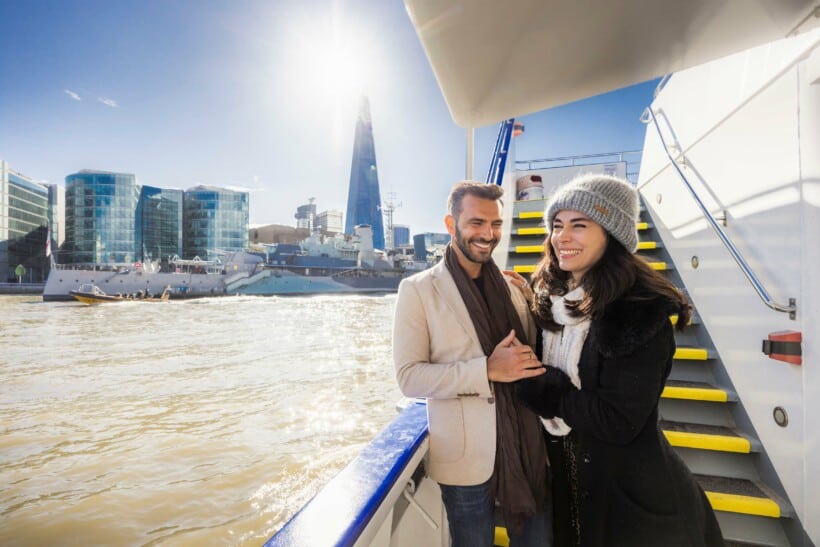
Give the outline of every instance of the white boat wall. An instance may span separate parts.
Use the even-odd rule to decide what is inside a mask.
[[[192,298],[224,295],[228,284],[247,278],[255,272],[260,260],[242,252],[234,252],[224,261],[210,261],[195,259],[186,260],[175,258],[162,272],[157,263],[111,264],[52,264],[42,295],[43,301],[73,301],[69,291],[78,289],[82,285],[95,285],[109,295],[125,295],[145,291],[158,295],[169,285],[171,298]]]
[[[697,476],[716,511],[724,537],[734,545],[810,546],[820,544],[820,432],[811,418],[820,414],[820,351],[814,343],[820,311],[816,272],[820,266],[820,45],[820,3],[801,1],[626,1],[613,6],[589,1],[561,2],[510,1],[503,3],[405,0],[455,120],[465,126],[487,124],[656,77],[672,69],[646,114],[647,132],[637,184],[643,199],[640,253],[688,293],[695,309],[693,325],[679,337],[674,369],[661,400],[661,426],[667,438]],[[269,541],[268,545],[448,545],[447,527],[436,484],[425,477],[422,463],[426,445],[423,405],[413,404],[401,414],[370,446]],[[543,200],[515,201],[496,260],[524,273],[532,271],[544,242]],[[515,191],[514,184],[524,171],[508,173],[504,180],[507,196]],[[495,544],[506,545],[504,530],[498,529]]]
[[[746,527],[744,541],[773,545],[807,545],[820,543],[820,452],[820,431],[811,418],[820,415],[820,353],[814,341],[820,316],[820,292],[817,287],[820,252],[816,234],[820,233],[820,28],[672,75],[645,115],[648,124],[638,186],[652,221],[703,325],[699,343],[707,344],[716,361],[699,379],[727,392],[730,400],[724,418],[755,445],[756,458],[735,460],[714,455],[683,455],[695,473],[720,474],[756,482],[780,507],[772,516],[762,519],[741,518],[737,513],[718,512],[723,530]],[[763,345],[770,338],[784,338],[783,332],[793,333],[788,338],[805,342],[771,348]],[[803,354],[778,361],[762,352]],[[724,240],[738,252],[739,263]],[[694,195],[682,180],[690,182]],[[716,228],[706,220],[716,219]]]

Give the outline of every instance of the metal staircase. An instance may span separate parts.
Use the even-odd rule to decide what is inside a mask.
[[[696,309],[690,328],[676,334],[677,347],[673,369],[661,397],[660,412],[662,430],[670,443],[696,476],[716,512],[727,545],[751,545],[784,546],[795,545],[801,529],[788,502],[782,496],[783,490],[749,421],[715,350],[705,326],[699,322]],[[543,253],[546,234],[543,218],[545,199],[514,202],[512,225],[508,231],[508,254],[506,267],[525,275],[533,272]],[[682,283],[646,209],[641,207],[642,218],[638,225],[640,240],[638,251],[656,270],[663,271],[680,288]]]

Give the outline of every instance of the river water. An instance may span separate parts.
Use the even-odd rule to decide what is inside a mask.
[[[260,545],[354,457],[395,415],[395,404],[400,398],[391,363],[391,325],[395,296],[342,296],[300,297],[229,297],[155,303],[124,303],[94,306],[65,302],[43,303],[38,296],[0,296],[0,546],[91,545],[253,546]]]

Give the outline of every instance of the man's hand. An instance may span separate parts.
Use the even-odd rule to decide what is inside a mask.
[[[522,344],[516,337],[513,329],[494,349],[487,361],[487,372],[489,381],[506,383],[543,374],[545,370],[529,346]]]
[[[503,270],[502,273],[512,279],[514,285],[519,289],[526,300],[531,303],[534,296],[532,289],[526,279],[518,273],[512,270]]]

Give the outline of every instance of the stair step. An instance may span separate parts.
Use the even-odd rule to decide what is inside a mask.
[[[714,510],[751,515],[775,518],[779,518],[789,511],[783,511],[780,504],[767,495],[764,491],[753,482],[748,480],[704,475],[695,475],[696,479],[705,492]]]
[[[717,402],[727,402],[734,400],[734,396],[727,391],[709,384],[700,382],[690,382],[674,380],[668,380],[661,395],[662,398]]]
[[[672,314],[674,315],[670,315],[670,321],[673,325],[677,325],[678,319],[679,319],[677,314]],[[699,324],[699,320],[693,315],[694,316],[690,316],[689,323],[688,321],[687,325]]]
[[[538,245],[521,245],[512,247],[510,251],[511,253],[520,254],[537,253],[542,255],[545,249],[543,243]],[[643,241],[638,243],[638,250],[649,250],[661,248],[663,246],[657,242],[651,241]],[[660,269],[667,269],[664,262],[664,267]]]
[[[543,220],[544,216],[544,210],[539,210],[537,211],[520,211],[514,218],[514,220]],[[648,230],[653,226],[648,222],[640,221],[636,223],[636,229],[639,231],[644,231]],[[544,230],[544,235],[547,230],[543,227],[539,227]],[[534,231],[532,234],[518,234],[521,235],[534,235]]]
[[[544,250],[544,244],[538,245],[521,245],[511,248],[510,252],[517,254],[533,254],[531,253],[543,254]]]
[[[678,347],[675,352],[673,358],[677,360],[695,360],[702,361],[709,360],[712,356],[707,349],[692,347]]]
[[[752,446],[750,441],[740,435],[734,430],[727,427],[666,421],[661,421],[660,426],[667,439],[672,446],[684,448],[690,448],[723,452],[752,453]]]
[[[513,235],[526,236],[545,236],[547,232],[546,228],[542,226],[535,227],[526,227],[518,228],[512,232]]]
[[[512,266],[513,271],[520,273],[533,273],[536,268],[536,264],[520,264]],[[650,267],[655,270],[662,271],[673,269],[667,263],[663,262],[649,262]]]

